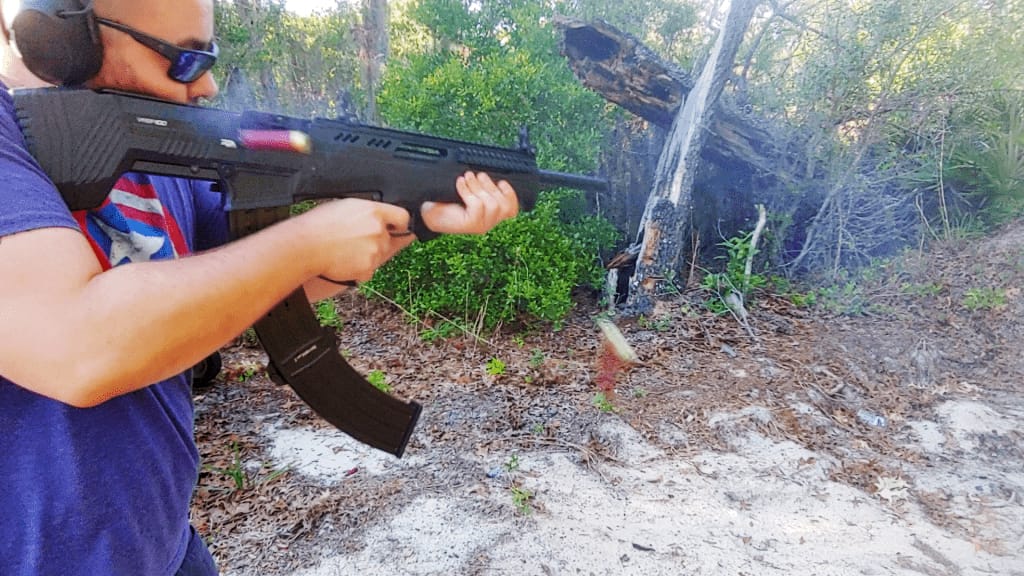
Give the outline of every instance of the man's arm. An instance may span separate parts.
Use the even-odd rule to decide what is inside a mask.
[[[341,279],[368,280],[374,270],[413,239],[391,234],[408,227],[408,214],[404,209],[384,204],[350,199],[326,203],[311,211],[213,251],[178,260],[130,264],[102,272],[85,238],[75,230],[48,228],[19,233],[0,239],[0,370],[0,374],[23,387],[74,406],[91,406],[186,370],[245,329],[296,287],[319,275]]]

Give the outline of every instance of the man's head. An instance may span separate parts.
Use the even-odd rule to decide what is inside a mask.
[[[208,70],[214,60],[212,0],[23,0],[22,9],[15,23],[15,38],[30,68],[45,79],[64,84],[83,83],[88,87],[117,89],[179,102],[191,102],[216,95],[217,87]]]

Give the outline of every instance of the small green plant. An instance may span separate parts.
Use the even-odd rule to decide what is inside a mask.
[[[438,323],[437,325],[426,328],[420,332],[420,338],[425,342],[433,342],[439,340],[444,340],[464,331],[464,329],[454,322],[446,320]]]
[[[632,391],[632,396],[639,399],[645,397],[647,393],[646,389],[642,387],[635,387]]]
[[[505,362],[496,357],[492,357],[486,364],[486,373],[492,376],[497,376],[505,374],[507,366]]]
[[[540,435],[544,434],[545,430],[544,424],[540,423],[535,423],[531,428],[531,432],[535,435]]]
[[[344,323],[343,319],[339,316],[334,299],[325,299],[315,303],[315,314],[321,326],[337,329],[341,329]]]
[[[817,302],[817,294],[814,290],[806,293],[802,293],[796,292],[788,294],[789,301],[794,305],[800,308],[809,308],[814,306]]]
[[[235,490],[241,490],[245,487],[246,481],[246,476],[240,453],[240,449],[236,440],[232,444],[232,460],[230,465],[226,468],[212,467],[207,467],[208,470],[226,476],[233,481]]]
[[[600,412],[607,413],[615,412],[615,407],[604,392],[598,392],[593,398],[592,403]]]
[[[283,475],[289,471],[289,467],[284,467],[273,470],[268,474],[258,479],[256,483],[257,485],[269,483]]]
[[[1005,293],[1002,289],[984,288],[971,288],[966,291],[963,301],[964,307],[971,311],[975,311],[980,309],[991,310],[1002,308],[1006,303],[1006,298]]]
[[[706,291],[710,293],[711,297],[706,303],[708,310],[716,314],[724,314],[731,309],[726,299],[733,293],[737,294],[744,300],[748,300],[749,295],[756,289],[764,287],[767,283],[766,277],[760,274],[751,273],[747,276],[746,269],[747,260],[759,252],[752,244],[752,231],[741,235],[728,239],[718,245],[726,248],[726,256],[717,257],[726,260],[725,270],[721,272],[709,273],[704,276],[701,286]]]
[[[801,308],[808,308],[814,306],[817,302],[817,293],[814,289],[807,292],[802,292],[797,289],[789,279],[779,276],[771,276],[768,280],[768,289],[777,294],[786,298],[794,305]]]
[[[261,371],[261,367],[254,363],[246,363],[238,373],[237,377],[238,383],[245,383],[250,381]]]
[[[526,515],[532,513],[532,501],[534,496],[532,492],[521,487],[516,475],[520,468],[520,460],[518,454],[511,454],[508,458],[502,465],[503,475],[507,481],[507,485],[512,495],[513,504],[519,513]],[[533,426],[537,434],[543,433],[543,427],[542,425],[540,431],[536,431],[537,426]],[[495,477],[500,474],[494,474]]]
[[[242,345],[249,347],[256,347],[260,345],[259,340],[254,328],[249,327],[239,336],[239,340]]]
[[[392,393],[392,387],[387,382],[385,373],[377,368],[367,373],[366,378],[369,383],[379,390],[386,393]]]
[[[512,454],[509,458],[504,465],[505,470],[510,473],[514,472],[518,470],[520,466],[520,462],[518,454]]]
[[[854,316],[864,314],[869,307],[867,297],[863,288],[855,282],[851,280],[843,283],[823,288],[817,289],[816,303],[826,310],[836,314]]]
[[[672,321],[670,317],[666,316],[662,316],[652,320],[643,315],[641,315],[638,319],[637,323],[640,328],[652,330],[658,332],[662,332],[667,330],[671,327]]]
[[[231,464],[224,468],[209,466],[204,466],[204,469],[225,476],[231,480],[234,491],[239,491],[249,487],[257,486],[271,482],[289,471],[288,467],[281,468],[270,471],[269,473],[253,480],[246,471],[241,455],[241,450],[236,440],[231,443],[232,457]]]
[[[543,351],[539,349],[534,349],[531,353],[529,363],[530,368],[534,369],[538,369],[544,364],[545,358]]]
[[[510,488],[512,495],[513,503],[519,513],[525,515],[530,515],[532,512],[532,500],[534,496],[532,492],[518,486],[513,486]]]
[[[915,283],[905,283],[900,286],[901,293],[911,296],[917,296],[922,297],[935,296],[941,293],[943,288],[941,284],[935,283],[913,284]]]

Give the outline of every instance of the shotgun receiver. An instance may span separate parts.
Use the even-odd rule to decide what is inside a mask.
[[[179,104],[125,93],[76,89],[46,88],[13,92],[17,117],[29,149],[73,211],[101,206],[121,174],[131,172],[214,181],[225,196],[232,236],[241,237],[288,217],[290,205],[303,200],[358,197],[404,206],[413,217],[413,230],[422,241],[436,235],[417,218],[423,201],[459,202],[454,180],[467,170],[488,172],[495,180],[506,179],[515,189],[523,209],[532,209],[539,189],[551,188],[603,189],[608,185],[604,179],[540,170],[524,130],[516,147],[509,149],[330,119],[303,119],[252,111],[239,113]],[[416,402],[403,402],[374,388],[340,356],[333,331],[320,327],[300,287],[253,326],[269,358],[268,372],[275,381],[289,384],[306,403],[322,417],[357,440],[401,457],[422,409]]]

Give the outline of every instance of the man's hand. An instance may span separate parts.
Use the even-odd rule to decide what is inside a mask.
[[[464,204],[425,202],[420,210],[424,224],[435,232],[451,234],[484,234],[502,221],[518,215],[518,199],[512,186],[503,180],[496,183],[485,173],[468,172],[456,180],[456,189]]]
[[[315,239],[322,249],[317,252],[322,256],[322,277],[336,281],[368,281],[376,270],[402,249],[412,243],[416,236],[408,233],[410,214],[403,208],[389,204],[353,198],[349,198],[325,203],[299,217],[310,221],[310,229],[323,231]]]
[[[327,267],[319,276],[334,281],[368,281],[373,275],[374,271],[416,238],[408,232],[409,214],[405,209],[389,204],[356,199],[346,199],[324,204],[301,217],[306,218],[335,218],[330,228],[338,238],[326,244]],[[456,189],[464,204],[425,202],[420,210],[423,221],[432,231],[451,234],[483,234],[504,220],[515,216],[518,212],[518,199],[512,186],[503,181],[496,183],[485,173],[468,172],[456,179]],[[336,283],[313,278],[305,283],[306,294],[312,302],[335,295],[341,291]]]

